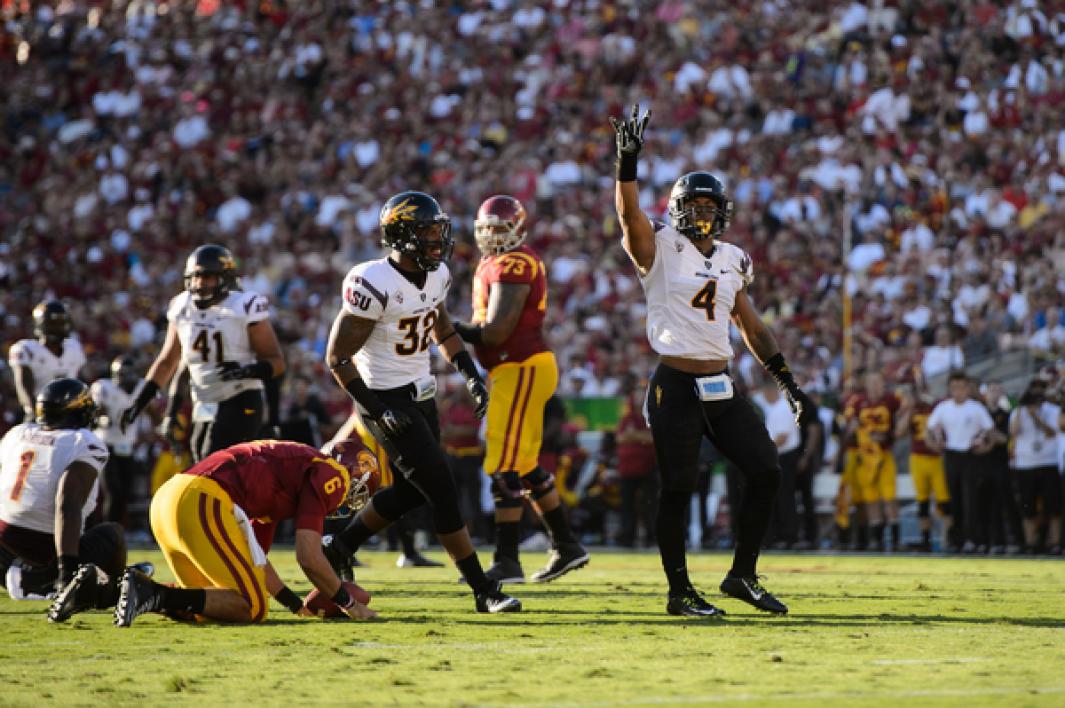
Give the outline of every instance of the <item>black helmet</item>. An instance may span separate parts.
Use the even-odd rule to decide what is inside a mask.
[[[424,270],[436,270],[443,261],[449,258],[453,245],[450,219],[434,198],[427,194],[415,191],[405,191],[393,196],[385,203],[380,212],[379,221],[382,233],[382,244],[412,258],[418,267]],[[441,242],[439,255],[431,254],[425,239],[438,224]]]
[[[36,421],[44,427],[52,429],[75,429],[92,427],[96,416],[97,407],[86,384],[74,378],[60,378],[50,382],[38,393],[36,401]]]
[[[200,307],[207,307],[224,299],[230,291],[238,287],[237,281],[238,277],[235,260],[231,252],[223,246],[214,244],[207,244],[196,249],[187,259],[184,274],[185,288],[193,294],[195,304]],[[215,287],[207,291],[203,290],[191,292],[191,281],[194,274],[218,275],[218,282]]]
[[[693,240],[701,240],[708,237],[717,238],[727,230],[731,221],[734,206],[732,201],[727,197],[725,187],[717,177],[705,171],[698,171],[685,174],[678,178],[672,189],[669,201],[669,213],[674,229]],[[710,197],[717,205],[708,219],[700,218],[691,200],[700,197]]]
[[[111,376],[115,383],[121,386],[131,385],[135,385],[138,380],[139,376],[136,369],[136,363],[132,357],[128,355],[119,355],[113,359],[110,366]]]
[[[34,309],[32,313],[34,324],[34,335],[39,339],[43,337],[47,340],[60,342],[70,335],[72,324],[70,316],[64,304],[58,300],[49,300],[40,303]]]

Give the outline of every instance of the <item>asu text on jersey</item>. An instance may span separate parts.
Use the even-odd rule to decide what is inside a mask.
[[[733,355],[729,334],[731,316],[737,294],[753,282],[753,269],[750,257],[739,247],[718,240],[709,256],[702,254],[689,239],[671,227],[658,222],[655,226],[656,251],[652,267],[641,279],[647,302],[647,337],[652,347],[658,354],[700,359],[731,359]]]
[[[358,373],[369,388],[382,390],[400,387],[430,376],[429,346],[433,329],[438,317],[437,308],[445,299],[451,284],[451,277],[447,266],[443,263],[437,270],[427,271],[425,284],[420,288],[409,281],[385,258],[359,263],[348,272],[343,285],[342,307],[348,314],[378,322],[367,341],[354,357]]]
[[[268,299],[254,292],[236,291],[230,292],[223,301],[202,309],[196,306],[190,293],[184,290],[171,300],[166,316],[175,327],[182,347],[183,361],[190,371],[190,389],[194,402],[220,402],[248,390],[261,390],[264,384],[258,379],[220,380],[217,375],[219,366],[226,362],[235,362],[243,366],[257,361],[247,331],[249,325],[270,318]]]
[[[516,249],[502,254],[485,256],[480,261],[476,270],[473,288],[473,323],[486,323],[490,292],[493,284],[500,283],[528,285],[530,289],[517,324],[508,338],[498,346],[477,345],[475,349],[478,359],[485,368],[490,369],[504,362],[521,362],[533,355],[549,350],[543,338],[542,328],[547,306],[547,292],[546,269],[541,259],[531,248],[523,245]]]

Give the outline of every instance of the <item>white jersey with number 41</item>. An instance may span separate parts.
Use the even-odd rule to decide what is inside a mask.
[[[254,292],[232,291],[223,301],[202,309],[196,306],[189,292],[184,290],[171,300],[167,313],[168,321],[174,325],[182,347],[183,361],[190,371],[190,390],[194,402],[220,402],[247,390],[264,388],[260,379],[242,379],[234,381],[221,381],[218,375],[222,362],[235,362],[241,365],[254,363],[256,359],[248,334],[248,325],[270,318],[269,303],[265,297]]]

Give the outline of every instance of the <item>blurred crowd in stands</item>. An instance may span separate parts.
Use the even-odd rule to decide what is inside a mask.
[[[1034,0],[759,0],[755,2],[562,0],[217,2],[3,1],[0,14],[0,346],[29,335],[31,308],[46,297],[64,298],[89,357],[86,379],[104,376],[112,355],[131,351],[145,367],[161,342],[166,302],[181,288],[183,259],[199,243],[221,242],[238,254],[245,287],[269,295],[288,362],[285,409],[327,438],[348,413],[348,397],[330,381],[322,357],[343,274],[355,262],[378,255],[377,213],[386,196],[409,187],[431,192],[452,216],[456,238],[450,311],[465,319],[477,254],[472,235],[473,214],[483,197],[505,191],[523,200],[530,214],[530,244],[546,257],[551,288],[546,332],[562,368],[561,397],[633,397],[654,362],[643,332],[644,300],[634,271],[622,253],[613,205],[612,134],[607,119],[639,101],[655,113],[640,169],[643,202],[649,214],[662,215],[672,180],[689,169],[709,169],[724,179],[737,203],[728,239],[753,255],[756,275],[751,290],[802,382],[836,411],[852,382],[844,379],[844,295],[852,297],[853,370],[880,369],[891,387],[914,365],[928,378],[1016,350],[1051,368],[1065,356],[1065,12]],[[1,429],[21,416],[7,370],[0,371]],[[760,368],[739,341],[733,374],[749,387],[758,387]],[[627,484],[626,509],[638,508],[639,485]],[[633,532],[627,518],[616,538],[628,543]],[[616,446],[635,443],[619,428]]]

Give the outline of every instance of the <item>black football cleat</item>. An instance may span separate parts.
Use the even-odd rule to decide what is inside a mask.
[[[725,616],[726,612],[709,603],[693,588],[690,587],[682,593],[669,595],[666,607],[667,614],[678,616],[701,617],[720,617]]]
[[[401,554],[396,561],[396,567],[402,568],[409,567],[444,567],[443,563],[430,559],[416,551],[413,555]]]
[[[60,590],[47,613],[48,620],[53,623],[64,622],[75,614],[95,607],[98,593],[98,586],[106,584],[106,579],[94,564],[89,563],[80,565],[71,581]]]
[[[729,575],[721,582],[720,591],[726,595],[744,601],[758,609],[775,614],[787,614],[788,608],[770,593],[760,584],[757,576],[742,577]]]
[[[143,614],[160,610],[162,597],[156,583],[139,571],[131,567],[127,567],[123,573],[119,586],[119,595],[114,614],[114,624],[118,627],[130,627],[135,619]]]
[[[516,598],[509,596],[502,592],[500,582],[491,582],[486,591],[475,593],[476,610],[481,613],[521,612],[522,608],[521,602]]]
[[[155,569],[154,564],[148,561],[144,561],[140,562],[134,563],[129,566],[149,578],[153,578]]]
[[[590,557],[586,550],[579,544],[565,544],[551,550],[547,565],[532,575],[530,580],[534,583],[540,583],[549,582],[560,577],[565,574],[583,567],[589,563]]]
[[[485,575],[489,580],[505,584],[518,584],[525,583],[525,576],[520,562],[512,558],[506,557],[497,557],[495,561],[489,569],[485,571]]]
[[[321,549],[324,555],[337,576],[345,580],[354,580],[353,563],[354,553],[339,539],[333,535],[327,535],[323,537]]]

